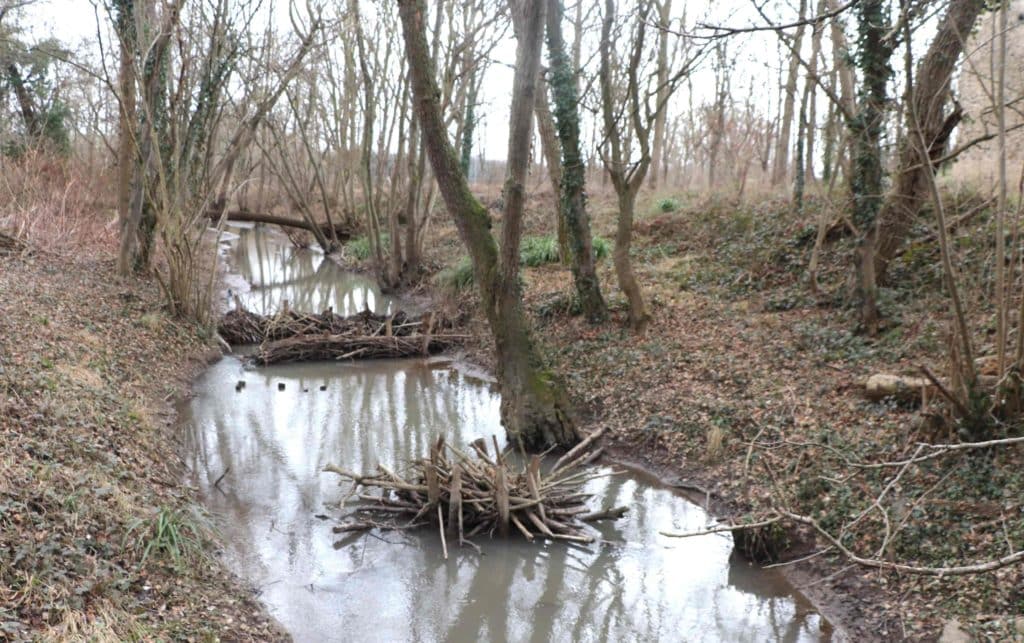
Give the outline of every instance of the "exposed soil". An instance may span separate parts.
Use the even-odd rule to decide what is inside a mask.
[[[262,609],[254,593],[217,561],[216,537],[184,479],[178,447],[173,402],[187,392],[189,379],[220,355],[193,328],[165,316],[154,282],[118,278],[111,261],[14,250],[0,256],[0,609],[0,640],[277,640],[286,638]]]

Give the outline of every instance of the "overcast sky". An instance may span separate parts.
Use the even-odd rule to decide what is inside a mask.
[[[739,103],[750,97],[769,118],[773,115],[778,96],[778,45],[774,34],[760,33],[729,40],[730,53],[738,58],[732,89],[733,99]],[[479,98],[483,107],[477,112],[480,117],[476,156],[482,144],[489,159],[504,159],[507,147],[510,91],[515,50],[513,40],[509,39],[497,46]],[[35,36],[52,35],[71,44],[94,43],[96,39],[96,12],[90,0],[41,0],[28,10],[26,22]],[[738,26],[756,23],[757,17],[750,9],[750,0],[697,1],[676,0],[673,7],[678,15],[686,5],[690,19]],[[700,70],[693,77],[693,104],[697,106],[713,97],[713,78],[708,70]],[[781,1],[774,11],[783,22],[795,19],[796,11]],[[678,113],[691,103],[684,90],[675,96],[671,111]],[[283,27],[288,27],[286,3],[278,1],[278,9]],[[630,0],[622,0],[622,11]],[[100,20],[106,20],[101,9]]]

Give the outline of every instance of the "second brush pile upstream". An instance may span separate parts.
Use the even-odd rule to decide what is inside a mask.
[[[560,458],[545,472],[540,456],[533,456],[517,467],[510,462],[511,452],[500,452],[494,439],[496,455],[491,457],[482,439],[472,443],[473,457],[446,443],[442,437],[432,446],[429,456],[410,463],[411,474],[405,478],[379,464],[377,473],[360,475],[329,464],[325,469],[355,483],[348,498],[356,497],[364,503],[355,508],[348,521],[334,528],[336,533],[374,529],[393,530],[433,526],[438,529],[446,559],[448,539],[475,547],[469,539],[479,535],[503,535],[518,534],[530,541],[540,538],[590,544],[595,539],[584,523],[606,519],[618,519],[627,512],[626,506],[594,512],[586,505],[592,494],[582,492],[583,484],[594,478],[618,473],[597,473],[586,466],[600,456],[602,448],[591,448],[603,432],[598,430]],[[365,489],[376,489],[378,494],[365,493]]]
[[[218,332],[228,344],[259,344],[259,350],[249,358],[260,365],[297,361],[396,358],[429,355],[451,348],[466,338],[455,331],[456,321],[435,312],[414,316],[399,311],[390,315],[375,314],[368,311],[345,317],[328,310],[318,314],[300,313],[289,309],[286,302],[280,311],[272,315],[261,315],[248,311],[236,302],[236,309],[229,312],[220,320]]]

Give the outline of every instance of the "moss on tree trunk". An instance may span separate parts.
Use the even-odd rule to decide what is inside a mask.
[[[471,192],[458,156],[449,139],[441,114],[438,89],[425,35],[426,8],[422,0],[400,0],[399,5],[416,109],[427,153],[443,198],[471,258],[482,305],[494,338],[499,386],[502,395],[501,414],[510,441],[527,450],[538,451],[554,446],[568,446],[579,441],[564,384],[546,368],[531,335],[529,324],[522,308],[518,269],[518,250],[522,216],[523,186],[529,155],[530,136],[521,135],[532,128],[533,101],[539,62],[540,35],[543,24],[543,0],[527,0],[522,6],[523,31],[518,50],[513,99],[502,253],[490,230],[490,220],[486,210]]]

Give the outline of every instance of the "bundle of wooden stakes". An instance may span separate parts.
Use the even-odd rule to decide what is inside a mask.
[[[545,472],[540,456],[532,456],[518,469],[510,463],[511,452],[500,452],[494,439],[496,455],[491,457],[482,438],[471,445],[476,457],[471,457],[440,438],[431,449],[429,457],[413,461],[411,478],[405,479],[380,464],[376,474],[360,475],[329,464],[324,470],[355,482],[347,500],[354,496],[364,503],[355,508],[348,522],[334,528],[335,534],[373,529],[398,530],[433,525],[439,529],[445,559],[448,555],[447,538],[480,549],[468,539],[481,534],[519,534],[533,542],[537,537],[581,543],[593,543],[594,537],[586,531],[585,522],[620,518],[627,512],[626,506],[594,512],[585,505],[591,495],[582,491],[583,484],[594,478],[620,473],[597,473],[585,467],[600,455],[601,449],[590,449],[604,431],[597,431],[560,458]],[[362,493],[360,488],[376,488],[379,494]]]
[[[453,332],[454,322],[437,313],[412,316],[400,311],[390,315],[375,314],[367,311],[346,317],[338,315],[329,310],[319,314],[299,313],[288,309],[287,304],[274,315],[258,315],[239,306],[225,315],[219,324],[218,333],[230,344],[260,344],[260,350],[250,359],[263,365],[288,361],[393,358],[427,355],[447,349],[461,342],[466,336]]]

